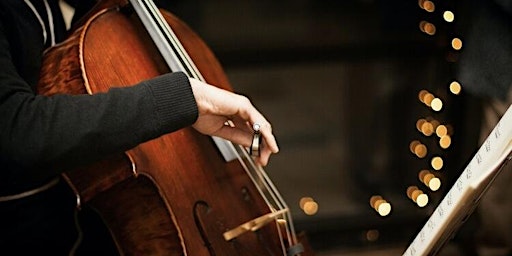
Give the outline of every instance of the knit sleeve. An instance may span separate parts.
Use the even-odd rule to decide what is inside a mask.
[[[19,90],[9,90],[9,86],[1,79],[0,102],[0,147],[1,161],[6,161],[3,169],[11,172],[11,177],[47,177],[88,162],[97,160],[106,155],[125,151],[141,143],[192,124],[197,119],[197,107],[187,79],[182,73],[164,75],[131,87],[123,88],[114,88],[106,93],[90,95],[57,95],[50,97],[35,95],[27,91]]]

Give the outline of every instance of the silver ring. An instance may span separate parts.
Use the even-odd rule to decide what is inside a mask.
[[[261,142],[261,134],[259,131],[255,131],[253,135],[253,137],[251,145],[249,149],[249,152],[251,156],[260,156]]]
[[[255,133],[259,133],[260,129],[261,129],[261,125],[257,123],[254,123],[253,125],[253,129]]]

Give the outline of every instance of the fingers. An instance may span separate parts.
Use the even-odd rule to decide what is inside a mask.
[[[195,79],[190,79],[193,91],[199,110],[199,117],[193,127],[205,134],[218,136],[249,148],[254,132],[252,126],[259,123],[262,137],[262,147],[260,150],[260,155],[257,159],[260,164],[266,165],[271,154],[279,152],[279,149],[270,124],[265,118],[253,105],[247,97],[218,88]],[[224,125],[227,119],[235,123],[234,127]]]
[[[265,142],[268,150],[272,153],[278,153],[279,149],[274,134],[273,136],[272,126],[265,118],[252,104],[248,99],[244,97],[242,105],[238,114],[237,118],[233,118],[233,120],[237,126],[241,126],[243,122],[249,131],[254,132],[253,125],[257,124],[259,127],[259,132],[262,134],[264,142]]]
[[[272,153],[278,153],[279,151],[276,140],[272,132],[271,124],[267,122],[265,125],[261,125],[259,131],[262,135],[263,139],[259,148],[260,154],[256,159],[262,166],[266,166],[268,162],[269,158]],[[253,142],[253,138],[254,134],[253,132],[251,138],[251,143]]]
[[[275,137],[272,132],[272,128],[270,124],[270,123],[267,122],[267,123],[261,126],[260,131],[263,136],[264,140],[265,143],[270,153],[277,153],[279,152],[279,148],[276,141]]]
[[[247,148],[251,148],[253,142],[254,132],[252,129],[247,129],[247,124],[241,125],[237,125],[235,121],[235,126],[224,126],[215,133],[214,135],[228,140],[233,142],[233,143],[241,145]],[[279,151],[275,138],[271,131],[271,124],[260,127],[260,132],[262,141],[259,147],[259,155],[255,159],[260,165],[265,166],[267,165],[271,154],[276,153]]]
[[[260,119],[253,118],[260,121],[252,121],[250,117],[248,118],[251,120],[243,120],[240,118],[233,118],[232,120],[236,127],[245,127],[245,130],[251,134],[251,136],[248,140],[248,144],[252,142],[252,136],[255,131],[253,126],[256,125],[260,128],[258,131],[262,136],[267,148],[269,149],[271,153],[278,153],[279,149],[274,135],[273,134],[272,127],[270,123],[255,109],[253,110],[257,112],[256,116]],[[250,146],[245,144],[244,144],[246,146]]]

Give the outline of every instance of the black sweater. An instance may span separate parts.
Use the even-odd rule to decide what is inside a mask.
[[[190,125],[196,120],[198,113],[196,104],[187,77],[182,73],[167,74],[127,88],[113,89],[106,93],[90,95],[60,95],[48,97],[35,94],[35,87],[38,81],[43,52],[51,43],[52,35],[48,21],[48,16],[43,0],[30,1],[39,14],[40,20],[27,3],[22,0],[1,0],[0,5],[0,177],[0,196],[12,194],[36,187],[62,172],[109,154],[123,152],[145,141]],[[57,0],[47,0],[51,7],[56,42],[61,41],[66,33]],[[46,43],[42,34],[46,30]]]
[[[44,0],[0,0],[0,196],[11,195],[40,186],[62,173],[83,164],[95,161],[108,154],[121,153],[145,141],[190,125],[197,119],[198,109],[187,77],[182,73],[166,74],[130,87],[112,89],[106,93],[87,95],[58,95],[49,97],[35,94],[35,89],[38,82],[44,50],[51,45],[53,38],[57,43],[65,37],[65,28],[57,0],[46,0],[51,7],[51,16],[47,12]],[[75,199],[69,188],[62,182],[56,186],[41,193],[20,199],[0,203],[0,254],[11,253],[18,255],[68,255],[78,237],[74,216]],[[105,255],[105,246],[85,242],[79,248],[80,252],[95,248]],[[77,13],[82,13],[87,10],[82,5],[94,0],[78,0]],[[53,18],[53,31],[48,23],[49,17]],[[106,241],[98,236],[92,236],[99,241]],[[84,255],[98,255],[98,253],[87,253]]]

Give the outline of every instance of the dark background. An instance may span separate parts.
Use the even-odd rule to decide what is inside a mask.
[[[433,1],[437,8],[432,14],[421,8],[416,0],[364,0],[324,1],[303,0],[267,1],[204,1],[173,1],[168,8],[196,31],[212,49],[222,63],[235,91],[247,95],[272,123],[282,152],[273,157],[267,171],[283,195],[293,213],[296,229],[306,231],[311,244],[318,253],[335,250],[368,250],[372,248],[391,246],[405,249],[463,169],[478,147],[479,117],[479,101],[463,90],[462,95],[452,95],[447,86],[454,80],[458,56],[464,51],[451,50],[450,39],[456,36],[464,40],[464,13],[457,1]],[[416,131],[416,120],[426,117],[432,117],[454,128],[451,147],[447,150],[439,149],[435,136],[427,137]],[[418,172],[422,169],[431,169],[429,162],[433,155],[442,155],[445,163],[443,169],[434,173],[441,178],[442,184],[440,191],[432,192],[419,181]],[[432,111],[418,100],[418,92],[424,88],[444,100],[444,109],[439,112]],[[414,184],[430,196],[430,203],[421,209],[406,196],[406,188]],[[371,208],[369,200],[372,195],[380,195],[393,205],[391,214],[382,218]],[[319,205],[318,212],[310,217],[299,208],[300,197],[311,196]],[[429,153],[425,159],[419,159],[409,151],[409,142],[418,139],[428,146]],[[420,31],[419,24],[423,20],[431,22],[437,27],[436,35],[430,36]],[[448,9],[455,13],[455,22],[449,23],[442,20],[442,12]],[[472,224],[468,222],[453,242],[463,241],[465,229],[471,230]],[[377,231],[378,237],[369,239],[367,235],[370,230]]]

